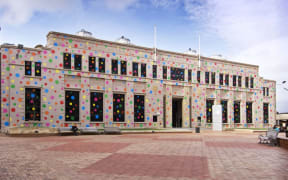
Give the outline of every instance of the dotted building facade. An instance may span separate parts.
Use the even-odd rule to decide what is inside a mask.
[[[276,108],[276,82],[272,80],[266,80],[259,76],[258,66],[230,61],[205,57],[201,57],[201,66],[198,68],[198,56],[166,51],[157,49],[157,56],[155,61],[153,48],[149,48],[68,34],[56,32],[49,32],[47,36],[47,43],[46,47],[29,48],[10,45],[1,45],[1,130],[17,127],[38,127],[55,128],[76,125],[83,127],[96,127],[101,128],[109,126],[116,126],[122,128],[170,128],[174,127],[185,128],[200,126],[209,128],[213,126],[212,111],[212,105],[222,105],[223,128],[255,128],[270,127],[275,124]]]

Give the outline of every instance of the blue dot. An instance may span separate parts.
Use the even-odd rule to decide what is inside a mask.
[[[73,96],[71,96],[71,99],[74,100],[76,98]]]
[[[85,106],[82,106],[82,110],[85,110]]]
[[[95,118],[98,119],[99,119],[99,115],[95,115]]]
[[[10,123],[7,121],[3,124],[6,126],[9,126]]]
[[[150,119],[150,117],[145,118],[149,121]]]
[[[47,89],[45,89],[44,92],[47,93],[50,91]]]
[[[86,127],[90,127],[89,123],[88,125],[87,123]]]
[[[21,76],[19,75],[21,74],[17,73],[14,75],[18,78]]]
[[[63,119],[63,116],[61,115],[60,114],[58,118],[61,120]]]
[[[151,89],[149,93],[152,94],[153,92]]]
[[[114,56],[117,54],[114,52],[111,54]]]
[[[34,98],[35,96],[35,94],[33,93],[31,93],[31,98]]]

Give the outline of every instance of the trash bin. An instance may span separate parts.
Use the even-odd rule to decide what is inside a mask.
[[[200,127],[195,127],[195,131],[196,133],[200,133]]]

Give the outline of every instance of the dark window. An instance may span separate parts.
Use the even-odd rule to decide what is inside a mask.
[[[144,96],[142,95],[134,95],[134,122],[144,122],[145,120],[145,109]]]
[[[268,103],[264,103],[263,106],[263,119],[265,124],[268,123],[269,123],[269,112],[268,107],[269,109],[269,104]]]
[[[163,79],[167,79],[167,66],[163,66]]]
[[[138,76],[138,63],[134,62],[133,63],[133,76]]]
[[[237,81],[236,83],[237,77],[236,75],[233,75],[233,86],[236,87],[237,83],[236,85]]]
[[[266,88],[265,87],[261,88],[263,89],[263,96],[267,95],[266,94]]]
[[[153,117],[153,122],[157,122],[157,116],[155,114]]]
[[[65,120],[68,121],[79,121],[79,91],[65,91]]]
[[[254,78],[251,77],[250,82],[250,88],[254,88]]]
[[[214,100],[206,100],[206,113],[207,123],[212,123],[212,115],[213,111],[212,113],[212,107],[214,103]]]
[[[209,84],[210,81],[209,76],[210,73],[209,72],[205,72],[205,83],[208,84]]]
[[[112,60],[112,67],[111,65],[112,71],[111,69],[112,73],[113,74],[118,74],[118,60]]]
[[[113,94],[113,121],[116,122],[125,122],[125,95],[123,94]]]
[[[266,95],[269,96],[269,88],[266,88]]]
[[[142,63],[141,66],[141,77],[146,77],[146,64]]]
[[[32,62],[30,61],[25,61],[25,75],[30,75],[31,77],[32,73]]]
[[[35,76],[41,76],[41,62],[35,62]]]
[[[249,88],[249,77],[245,77],[245,87],[248,88]]]
[[[222,108],[222,121],[223,123],[227,123],[228,122],[227,115],[227,101],[226,100],[222,100],[221,102]]]
[[[175,80],[184,81],[184,69],[177,68],[171,67],[170,70],[170,74],[171,80]]]
[[[63,59],[64,69],[71,69],[71,54],[69,53],[63,53]]]
[[[157,78],[157,65],[153,65],[153,78]]]
[[[211,74],[212,78],[211,76],[212,84],[215,84],[215,72],[212,72]]]
[[[74,69],[77,70],[82,70],[82,55],[75,55],[74,58]]]
[[[252,102],[246,102],[246,119],[247,123],[252,123]]]
[[[91,92],[90,95],[90,111],[91,121],[102,122],[103,122],[103,93],[95,92]]]
[[[41,117],[41,92],[40,88],[26,88],[25,91],[25,121],[31,121],[29,120],[36,121],[40,121]]]
[[[192,70],[189,69],[188,72],[188,81],[191,82],[192,80]]]
[[[234,101],[234,123],[240,123],[240,102],[238,101]]]
[[[229,74],[226,74],[225,77],[225,85],[228,86],[229,86]]]
[[[223,74],[220,74],[219,78],[220,84],[221,85],[223,85]]]
[[[121,75],[126,75],[127,73],[127,61],[121,61]]]
[[[201,79],[201,71],[197,71],[197,82],[200,83]]]
[[[91,72],[95,72],[96,62],[96,61],[95,57],[90,57],[89,55],[89,71]]]
[[[240,76],[238,76],[238,87],[242,87],[242,77]]]
[[[101,73],[105,73],[105,58],[99,58],[99,63],[98,61],[99,65],[98,67],[99,69],[100,74]]]

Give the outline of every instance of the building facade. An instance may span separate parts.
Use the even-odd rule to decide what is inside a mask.
[[[28,48],[19,46],[1,45],[1,131],[16,127],[38,127],[55,128],[76,125],[86,127],[98,127],[117,126],[121,128],[169,128],[173,127],[186,128],[198,126],[212,128],[212,105],[222,105],[223,128],[269,127],[275,124],[276,110],[276,81],[266,80],[259,76],[258,66],[219,59],[205,57],[201,56],[200,67],[197,56],[161,50],[157,49],[156,61],[154,57],[154,49],[133,45],[101,40],[90,37],[86,37],[56,32],[49,32],[47,36],[47,45],[34,48]]]

